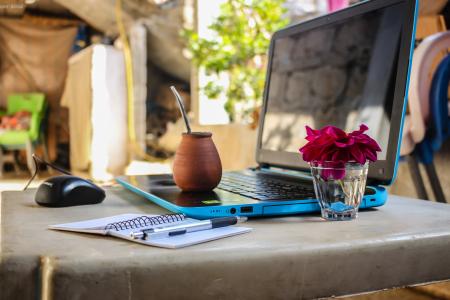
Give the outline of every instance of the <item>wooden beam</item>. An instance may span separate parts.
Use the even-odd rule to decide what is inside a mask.
[[[25,0],[0,0],[0,16],[4,16],[17,17],[23,16],[25,11]]]
[[[145,0],[122,0],[123,4],[123,9],[122,14],[125,27],[130,28],[131,24],[138,21],[143,23],[147,30],[148,34],[148,57],[151,62],[169,74],[184,81],[189,82],[190,76],[190,61],[183,56],[184,42],[180,37],[179,34],[183,26],[184,18],[183,13],[185,1],[178,1],[178,6],[168,9],[161,9],[152,2]],[[53,0],[59,4],[62,5],[90,25],[110,36],[115,37],[118,35],[118,31],[115,16],[115,0]]]
[[[419,3],[420,6],[419,13],[420,16],[429,15],[436,15],[440,13],[446,4],[447,4],[448,0],[421,0]]]

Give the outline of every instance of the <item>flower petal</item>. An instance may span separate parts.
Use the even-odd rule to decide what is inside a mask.
[[[347,136],[347,134],[342,130],[334,126],[326,126],[320,130],[322,134],[326,134],[332,137],[333,138],[338,138]]]
[[[369,129],[365,124],[361,124],[359,130],[356,130],[350,133],[349,135],[357,135],[355,136],[362,134]]]
[[[343,148],[348,147],[354,144],[355,143],[355,139],[352,137],[348,137],[346,138],[337,140],[333,143],[338,147]]]
[[[350,153],[353,159],[358,162],[358,163],[363,164],[366,162],[366,157],[363,152],[357,144],[350,148]]]
[[[310,127],[306,125],[305,127],[306,129],[307,136],[315,136],[319,135],[320,131],[319,130],[315,130]]]
[[[377,153],[374,151],[369,150],[365,152],[365,155],[367,159],[373,162],[377,161]]]

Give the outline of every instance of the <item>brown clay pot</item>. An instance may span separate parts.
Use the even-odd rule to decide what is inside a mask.
[[[174,180],[177,186],[184,191],[210,191],[218,185],[221,179],[222,173],[222,167],[220,158],[218,152],[212,139],[212,133],[206,132],[193,132],[191,133],[183,133],[181,142],[176,152],[173,167],[173,174]]]

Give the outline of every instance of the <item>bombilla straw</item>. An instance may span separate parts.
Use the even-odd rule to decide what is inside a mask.
[[[176,99],[180,110],[185,123],[187,129],[187,133],[189,134],[191,133],[191,129],[188,118],[187,119],[187,114],[184,107],[183,100],[179,94],[174,86],[170,86],[170,88],[174,95]]]

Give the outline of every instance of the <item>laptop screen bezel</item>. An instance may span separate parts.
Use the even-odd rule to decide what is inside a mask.
[[[267,107],[270,84],[270,78],[274,46],[277,39],[298,34],[316,28],[332,23],[337,23],[355,16],[367,13],[371,11],[382,9],[396,4],[403,3],[406,8],[403,15],[398,61],[391,121],[388,146],[386,153],[386,160],[380,160],[370,164],[368,178],[368,182],[372,184],[387,185],[391,184],[395,176],[401,139],[401,131],[406,104],[408,76],[409,72],[410,57],[414,41],[413,37],[416,8],[416,0],[374,0],[361,3],[331,14],[326,15],[304,22],[293,25],[275,32],[271,40],[268,57],[267,76],[265,84],[263,103],[259,125],[258,136],[256,151],[256,160],[259,165],[280,167],[294,170],[305,171],[309,171],[309,165],[301,159],[300,153],[296,153],[268,150],[262,148],[262,141],[264,122],[264,118],[267,111]]]

